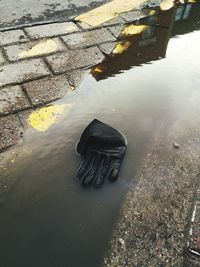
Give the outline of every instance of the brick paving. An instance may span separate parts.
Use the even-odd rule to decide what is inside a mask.
[[[69,51],[65,53],[48,56],[46,59],[50,66],[51,66],[53,73],[58,74],[63,73],[70,70],[76,69],[93,66],[102,61],[104,57],[100,50],[96,47],[92,47],[90,48],[84,49],[80,49],[78,53],[73,51]]]
[[[79,28],[72,22],[67,22],[63,23],[57,23],[45,25],[30,27],[25,29],[26,32],[31,39],[37,39],[41,38],[57,36],[66,34],[71,33],[77,31],[79,31]]]
[[[19,84],[25,82],[29,80],[40,78],[49,74],[51,74],[50,73],[42,59],[30,59],[32,60],[26,61],[16,62],[12,64],[7,64],[3,66],[3,70],[0,73],[0,87],[12,84]]]
[[[42,79],[30,82],[24,84],[24,88],[33,106],[37,106],[43,104],[48,103],[55,100],[63,97],[70,91],[70,87],[66,77],[65,75],[60,75],[62,76],[56,76]]]
[[[14,86],[8,87],[1,89],[0,98],[0,115],[4,115],[8,114],[25,109],[30,107],[30,104],[25,94],[22,89],[19,85]]]
[[[66,48],[58,38],[52,38],[52,39],[33,42],[30,42],[19,44],[10,45],[5,47],[4,50],[10,62],[11,61],[15,61],[19,60],[23,58],[38,57],[46,55],[53,53],[61,52],[66,50]]]
[[[0,145],[0,152],[18,143],[21,139],[23,128],[25,125],[22,121],[22,114],[28,114],[35,108],[46,104],[61,98],[73,90],[77,88],[83,78],[88,73],[89,68],[101,62],[104,58],[104,54],[109,54],[115,45],[116,41],[116,37],[109,28],[114,25],[116,26],[120,24],[122,29],[124,26],[124,18],[118,17],[102,25],[101,27],[93,29],[88,25],[84,25],[78,22],[69,22],[55,23],[29,27],[22,29],[0,32],[0,136],[1,140]],[[5,122],[9,126],[5,129]],[[21,125],[18,124],[21,120]]]
[[[21,136],[18,132],[17,127],[20,127],[20,133],[25,124],[21,121],[21,125],[18,124],[24,113],[29,114],[32,109],[49,103],[63,97],[67,94],[76,89],[85,75],[89,72],[90,67],[102,62],[106,54],[110,54],[115,46],[121,31],[127,23],[145,16],[145,12],[141,11],[134,11],[117,17],[95,28],[83,23],[73,21],[69,22],[54,23],[28,27],[9,31],[0,32],[0,134],[1,138],[0,147],[1,151],[16,144],[20,140]],[[5,132],[4,125],[4,121],[8,121],[8,125],[13,125],[13,128],[8,126]],[[7,140],[4,134],[8,134],[9,138]],[[15,119],[19,122],[16,125]]]
[[[103,28],[102,29],[98,29],[85,32],[71,34],[66,36],[63,36],[62,38],[67,45],[71,48],[73,49],[78,48],[84,48],[96,45],[100,43],[101,42],[111,42],[116,40],[116,39],[107,29]]]

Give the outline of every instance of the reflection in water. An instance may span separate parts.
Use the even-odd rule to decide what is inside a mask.
[[[170,37],[177,35],[184,34],[196,30],[200,28],[199,15],[200,3],[193,4],[189,3],[176,7],[174,7],[164,12],[156,11],[154,9],[154,15],[135,22],[125,27],[122,31],[119,37],[119,41],[111,53],[102,63],[92,68],[91,72],[97,81],[104,79],[117,74],[123,70],[127,70],[134,66],[140,66],[145,63],[161,59],[165,57],[168,44]]]

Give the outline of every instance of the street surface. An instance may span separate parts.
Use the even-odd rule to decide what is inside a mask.
[[[64,21],[68,20],[70,16],[73,16],[94,8],[108,1],[104,0],[96,0],[98,1],[86,0],[82,1],[76,0],[34,0],[36,1],[28,0],[18,0],[20,1],[12,0],[0,0],[0,30],[7,28],[12,28],[18,26],[18,27],[26,25],[48,22],[59,21]]]
[[[135,267],[142,266],[163,267],[190,267],[200,266],[200,188],[199,184],[200,118],[200,79],[199,75],[200,63],[198,59],[200,43],[200,1],[189,0],[183,4],[169,0],[158,1],[156,6],[149,8],[149,3],[142,0],[119,0],[91,2],[83,0],[84,5],[75,1],[39,2],[0,0],[0,215],[0,262],[2,267],[55,267],[59,266],[80,267]],[[93,188],[85,190],[81,187],[75,172],[81,160],[75,152],[75,145],[86,126],[94,117],[121,131],[128,139],[128,149],[117,183],[106,182],[100,191]]]

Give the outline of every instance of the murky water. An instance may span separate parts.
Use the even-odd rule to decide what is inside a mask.
[[[188,110],[195,104],[199,104],[200,66],[199,54],[200,40],[200,20],[198,14],[200,10],[200,4],[195,4],[189,8],[185,6],[160,14],[140,23],[150,23],[152,28],[141,35],[128,38],[132,43],[131,47],[123,54],[108,60],[98,66],[104,71],[96,73],[94,68],[91,75],[86,76],[79,88],[61,102],[73,104],[70,111],[64,115],[60,123],[52,127],[46,133],[37,133],[30,129],[27,130],[24,147],[32,153],[16,166],[20,171],[16,183],[0,207],[0,266],[5,267],[45,267],[83,267],[98,267],[107,248],[113,227],[130,184],[136,182],[136,175],[149,142],[155,135],[157,131],[167,120],[175,119],[177,112]],[[118,182],[113,184],[105,182],[103,187],[99,190],[92,188],[86,190],[80,186],[74,175],[80,161],[74,151],[75,144],[84,129],[93,118],[98,118],[123,132],[128,139],[128,150],[123,165]]]

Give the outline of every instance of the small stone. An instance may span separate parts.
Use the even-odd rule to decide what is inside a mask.
[[[173,146],[174,148],[179,149],[180,147],[180,145],[178,143],[174,142],[173,141]]]
[[[118,239],[118,240],[121,245],[124,246],[125,245],[125,241],[121,238]]]

